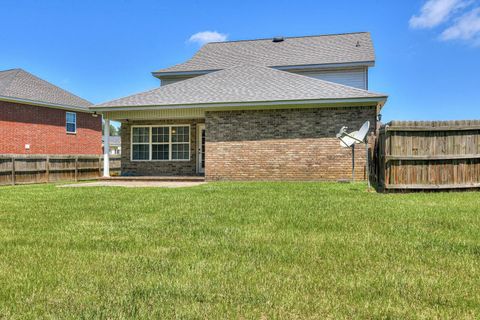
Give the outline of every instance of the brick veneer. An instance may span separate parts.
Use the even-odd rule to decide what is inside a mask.
[[[189,120],[166,120],[144,121],[136,121],[122,122],[121,133],[122,148],[121,165],[121,170],[123,175],[160,175],[165,176],[178,175],[182,176],[197,175],[196,161],[197,132],[197,123],[204,123],[204,119],[200,120],[191,119]],[[190,161],[131,161],[131,127],[135,125],[168,125],[171,124],[190,124]]]
[[[376,122],[376,107],[345,107],[339,108],[283,109],[275,110],[206,112],[206,158],[205,171],[207,180],[328,180],[349,179],[351,175],[351,150],[340,147],[335,135],[344,124],[351,130],[358,129],[364,121],[370,120],[373,133]],[[365,148],[359,145],[356,150],[356,179],[365,179]]]
[[[67,134],[65,129],[66,115],[65,110],[29,105],[0,101],[0,154],[102,154],[101,139],[102,122],[101,117],[92,117],[92,113],[87,113],[77,112],[77,134]],[[25,149],[26,144],[30,144],[30,150]]]

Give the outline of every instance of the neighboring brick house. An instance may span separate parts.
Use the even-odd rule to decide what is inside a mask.
[[[101,146],[102,124],[101,117],[95,115],[88,108],[91,103],[33,75],[21,69],[0,71],[0,154],[39,154],[64,155],[87,154],[96,155],[102,152]]]
[[[348,179],[351,175],[351,150],[340,147],[336,134],[343,125],[356,130],[368,119],[371,124],[370,136],[375,132],[378,114],[388,96],[368,91],[368,69],[374,65],[375,56],[369,32],[345,34],[210,43],[204,46],[187,62],[152,73],[161,80],[161,87],[91,107],[103,115],[106,121],[113,120],[122,122],[122,173],[132,175],[205,175],[207,180],[327,180]],[[365,152],[356,154],[356,179],[365,179]]]

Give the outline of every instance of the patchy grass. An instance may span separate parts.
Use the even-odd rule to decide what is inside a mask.
[[[212,183],[192,188],[169,189],[157,188],[58,188],[52,185],[8,187],[0,188],[0,318],[147,318],[218,319],[239,318],[251,319],[385,318],[480,318],[480,194],[472,192],[452,193],[378,194],[365,192],[364,184],[292,183]]]

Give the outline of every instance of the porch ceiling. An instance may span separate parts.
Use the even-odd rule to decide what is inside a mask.
[[[205,118],[205,109],[197,108],[191,108],[187,109],[163,109],[141,110],[136,110],[112,111],[102,112],[105,118],[119,121],[128,119],[131,120],[154,120],[177,119],[201,119]]]

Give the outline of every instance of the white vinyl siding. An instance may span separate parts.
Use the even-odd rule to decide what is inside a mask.
[[[368,67],[361,67],[359,68],[340,69],[334,70],[325,70],[307,71],[301,70],[290,71],[290,72],[315,78],[327,81],[341,84],[366,90],[368,90]],[[161,78],[161,86],[167,85],[192,78],[199,75],[193,75],[193,76],[173,78]]]
[[[161,81],[160,86],[164,86],[170,84],[185,80],[193,78],[200,75],[192,75],[194,76],[182,77],[164,78],[161,79]]]
[[[366,90],[368,90],[368,81],[367,68],[358,68],[354,69],[339,70],[309,71],[295,71],[295,73],[307,76],[314,78],[349,86]]]

